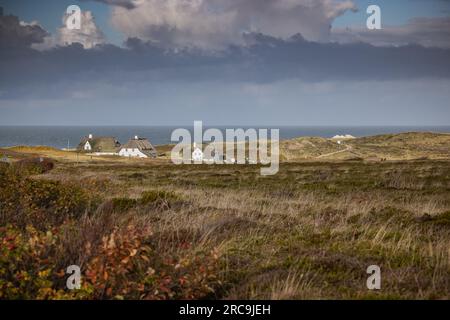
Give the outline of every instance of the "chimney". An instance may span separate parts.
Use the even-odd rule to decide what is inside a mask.
[[[135,135],[134,139],[137,140],[139,139],[138,135]]]
[[[89,134],[89,139],[92,139],[93,137],[93,135],[91,134]]]

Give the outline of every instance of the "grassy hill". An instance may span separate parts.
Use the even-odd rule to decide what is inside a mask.
[[[293,161],[300,160],[312,160],[316,159],[331,160],[346,160],[353,159],[376,160],[384,159],[391,160],[406,160],[426,158],[431,159],[448,159],[450,156],[450,134],[431,133],[419,132],[408,132],[410,133],[388,134],[344,140],[339,145],[336,140],[321,138],[309,137],[305,137],[282,141],[280,144],[280,150],[283,160]]]
[[[302,137],[293,139],[280,142],[280,151],[283,160],[301,160],[317,158],[323,155],[336,152],[342,151],[346,149],[345,146],[338,144],[332,140],[318,137]]]

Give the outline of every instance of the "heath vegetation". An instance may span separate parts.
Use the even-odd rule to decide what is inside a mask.
[[[33,160],[24,171],[19,162],[2,165],[0,169],[0,299],[250,299],[404,299],[450,299],[450,161],[446,159],[367,161],[356,159],[326,161],[317,159],[281,163],[279,174],[272,176],[261,176],[256,165],[174,165],[167,161],[122,161],[109,160],[80,162],[59,159],[50,171],[33,169]],[[65,268],[74,264],[82,269],[82,286],[80,290],[67,290]],[[371,291],[366,288],[367,267],[374,264],[381,266],[382,290]],[[445,146],[428,147],[441,155]]]

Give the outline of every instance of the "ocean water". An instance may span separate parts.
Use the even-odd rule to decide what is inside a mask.
[[[95,136],[114,136],[122,143],[126,143],[128,140],[136,135],[148,138],[155,145],[167,144],[171,143],[171,134],[173,130],[180,127],[168,126],[0,126],[0,147],[23,145],[35,146],[40,145],[50,146],[58,148],[73,148],[77,146],[82,137],[86,136],[91,133]],[[338,134],[349,134],[357,137],[381,134],[417,131],[450,133],[450,126],[437,126],[433,127],[429,126],[366,126],[362,127],[352,126],[347,127],[331,126],[322,127],[316,126],[285,126],[277,127],[263,126],[254,128],[273,128],[280,129],[280,140],[288,139],[303,136],[316,136],[328,138]],[[228,126],[224,127],[216,127],[224,132],[225,128],[242,128],[246,129],[249,127],[235,126]],[[192,127],[186,126],[185,128],[192,131]]]

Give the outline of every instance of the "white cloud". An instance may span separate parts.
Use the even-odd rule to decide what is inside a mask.
[[[284,38],[300,33],[308,40],[323,41],[329,39],[330,27],[335,18],[350,10],[355,10],[356,7],[352,0],[164,0],[137,0],[133,2],[135,8],[131,9],[117,6],[113,8],[112,21],[114,26],[128,37],[136,37],[146,40],[154,41],[165,47],[187,47],[192,46],[210,49],[219,49],[231,44],[241,44],[243,32],[260,32],[267,35]]]
[[[100,29],[96,26],[94,17],[90,11],[81,11],[81,30],[71,30],[66,27],[66,20],[69,16],[67,14],[63,16],[63,26],[59,30],[58,44],[63,45],[69,45],[73,43],[78,43],[82,44],[85,49],[91,49],[97,45],[105,43],[105,39],[104,35]]]
[[[92,49],[97,45],[106,43],[105,37],[102,31],[98,27],[95,22],[95,19],[93,15],[90,11],[81,11],[81,29],[77,30],[75,29],[71,30],[66,27],[66,20],[69,16],[65,13],[62,18],[62,26],[58,29],[58,33],[55,35],[49,35],[45,37],[41,43],[36,43],[32,45],[32,48],[41,51],[48,50],[58,46],[66,46],[75,43],[79,43],[86,49]]]

